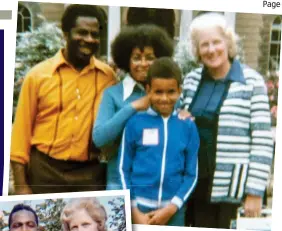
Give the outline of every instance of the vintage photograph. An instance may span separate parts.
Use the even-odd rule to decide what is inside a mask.
[[[242,219],[249,219],[248,225],[255,219],[268,227],[271,220],[274,152],[278,94],[282,19],[282,15],[187,10],[88,5],[22,1],[18,3],[17,34],[10,164],[9,195],[20,195],[130,189],[133,224],[180,226],[184,227],[235,228],[242,224]],[[259,229],[255,226],[240,228]]]
[[[119,193],[107,193],[107,195],[99,195],[95,192],[79,193],[81,194],[74,193],[46,194],[38,195],[2,197],[0,199],[0,229],[3,231],[16,231],[20,230],[33,231],[72,231],[76,230],[93,231],[120,231],[131,230],[131,224],[126,224],[128,220],[126,217],[130,215],[129,195],[119,191]]]

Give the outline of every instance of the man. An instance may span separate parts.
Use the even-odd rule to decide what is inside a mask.
[[[101,30],[105,30],[105,15],[101,7],[90,5],[70,5],[64,12],[61,23],[62,28],[67,45],[53,57],[37,65],[27,74],[22,87],[12,132],[11,151],[11,165],[14,173],[15,189],[15,194],[47,193],[94,190],[104,190],[105,168],[98,160],[98,152],[91,143],[91,131],[97,112],[103,91],[107,87],[115,83],[114,73],[110,67],[97,59],[93,56],[99,48]]]
[[[9,230],[12,231],[37,231],[38,229],[38,217],[35,211],[29,206],[22,204],[17,204],[19,205],[15,205],[11,212],[9,216],[9,222],[8,220]]]

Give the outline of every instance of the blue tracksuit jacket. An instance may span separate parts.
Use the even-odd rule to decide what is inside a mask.
[[[196,184],[197,180],[198,166],[197,155],[199,144],[199,139],[196,126],[192,120],[180,120],[175,112],[168,118],[163,118],[150,108],[147,112],[140,112],[132,116],[127,123],[124,131],[119,153],[119,171],[122,185],[124,189],[130,189],[131,193],[132,206],[140,205],[154,209],[166,206],[167,204],[172,203],[181,208],[183,204],[191,194]]]

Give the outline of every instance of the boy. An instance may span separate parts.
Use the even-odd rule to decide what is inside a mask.
[[[119,154],[119,171],[123,188],[131,190],[132,208],[133,222],[139,224],[146,224],[184,226],[185,206],[182,206],[188,198],[195,187],[197,179],[197,155],[199,144],[199,139],[197,130],[195,124],[190,119],[184,120],[179,119],[174,109],[181,92],[181,72],[178,66],[171,58],[164,57],[155,61],[149,69],[147,82],[146,91],[150,99],[151,107],[147,111],[138,113],[130,118],[125,128]]]

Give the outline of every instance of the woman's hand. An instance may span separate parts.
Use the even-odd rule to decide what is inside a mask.
[[[12,161],[11,160],[11,165],[14,176],[14,184],[15,194],[17,195],[21,195],[32,194],[32,191],[29,185],[28,185],[26,177],[27,173],[26,174],[27,169],[27,165],[25,165]]]
[[[244,212],[246,217],[259,217],[261,215],[262,203],[262,198],[259,196],[251,195],[247,195],[244,204]]]
[[[134,101],[131,103],[132,107],[136,109],[138,111],[143,111],[148,109],[150,105],[150,100],[148,96],[147,95],[139,99]]]
[[[182,111],[181,109],[178,113],[178,118],[181,120],[187,120],[185,119],[190,118],[192,120],[196,119],[193,117],[192,117],[191,113],[187,111],[182,109]]]

